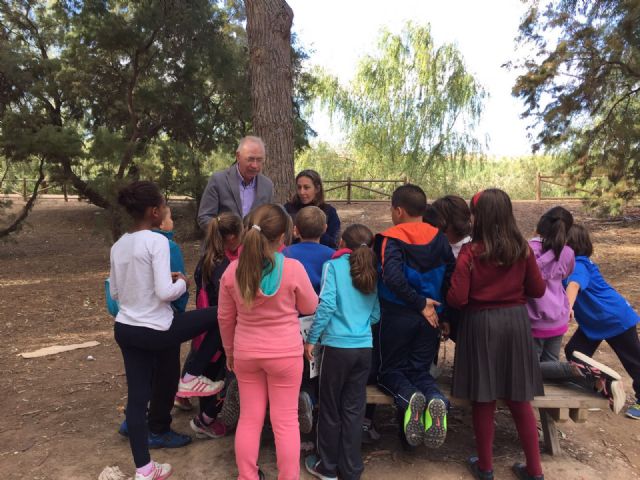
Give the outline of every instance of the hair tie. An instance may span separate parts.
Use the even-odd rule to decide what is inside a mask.
[[[368,245],[365,243],[361,243],[360,246],[363,247],[367,247],[368,249]]]
[[[259,225],[255,224],[250,228],[252,228],[260,232],[261,232],[261,227]]]
[[[219,224],[221,220],[220,221],[220,216],[217,216],[216,219]]]

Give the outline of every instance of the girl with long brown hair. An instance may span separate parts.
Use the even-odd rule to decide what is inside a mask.
[[[535,256],[517,227],[509,196],[499,189],[489,189],[473,196],[472,207],[474,218],[472,242],[463,246],[459,254],[447,296],[447,303],[454,308],[463,310],[457,338],[452,393],[455,397],[471,399],[473,407],[472,414],[478,456],[469,458],[469,467],[476,479],[493,480],[492,456],[496,399],[504,399],[511,411],[527,461],[526,466],[517,462],[512,468],[520,480],[543,480],[536,421],[530,402],[535,396],[544,394],[539,363],[534,349],[529,318],[525,306],[528,297],[539,298],[544,294],[546,286],[536,262]]]
[[[324,264],[320,304],[305,344],[305,355],[311,361],[315,345],[319,343],[324,345],[319,383],[320,397],[319,409],[317,454],[305,458],[305,466],[310,473],[319,478],[336,478],[339,471],[342,478],[359,478],[364,468],[361,456],[361,440],[366,401],[366,387],[372,360],[372,339],[371,326],[380,320],[380,306],[377,294],[377,272],[375,255],[371,249],[374,238],[373,233],[365,225],[353,224],[344,231],[338,250],[332,259]]]
[[[240,414],[235,439],[236,462],[239,470],[239,480],[255,480],[261,476],[257,466],[261,433],[268,403],[275,438],[279,480],[299,480],[300,436],[298,422],[298,395],[302,378],[303,350],[298,314],[308,315],[314,313],[318,303],[318,298],[303,267],[297,260],[286,258],[280,253],[289,225],[288,215],[280,205],[269,204],[257,208],[250,216],[251,222],[244,236],[243,248],[237,261],[232,262],[221,278],[218,308],[218,316],[228,369],[235,372],[238,382],[240,397]]]

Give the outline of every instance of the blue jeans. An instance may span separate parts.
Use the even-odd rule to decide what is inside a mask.
[[[397,407],[403,411],[408,407],[409,400],[414,393],[420,392],[424,395],[428,402],[435,398],[441,399],[448,405],[448,401],[440,391],[435,379],[430,375],[430,367],[438,353],[440,333],[439,329],[433,328],[419,312],[397,305],[390,305],[386,303],[382,308],[379,334],[381,363],[378,378],[379,386],[393,396]]]

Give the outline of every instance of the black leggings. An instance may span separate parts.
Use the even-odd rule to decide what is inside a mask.
[[[128,387],[128,399],[126,413],[130,444],[136,467],[140,468],[150,462],[146,413],[147,405],[152,395],[154,368],[164,358],[170,357],[177,346],[204,332],[207,334],[198,351],[192,358],[186,368],[191,375],[201,375],[213,355],[221,346],[220,334],[217,321],[217,309],[214,307],[175,314],[170,328],[165,332],[144,327],[128,325],[115,321],[114,336],[122,352]]]
[[[640,403],[640,341],[635,325],[621,334],[610,338],[604,339],[610,346],[618,357],[623,366],[633,381],[633,388],[635,392],[636,401]],[[565,347],[565,354],[567,359],[571,359],[573,351],[578,351],[586,355],[592,357],[602,340],[589,340],[579,327]]]

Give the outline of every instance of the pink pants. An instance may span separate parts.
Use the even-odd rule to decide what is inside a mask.
[[[237,377],[240,397],[240,416],[235,435],[235,445],[236,461],[239,472],[238,480],[258,480],[257,466],[261,432],[263,427],[268,401],[270,406],[270,418],[275,438],[277,462],[279,473],[278,480],[300,480],[300,438],[298,418],[298,396],[302,377],[303,359],[300,355],[295,357],[245,360],[236,359],[234,363],[234,371]]]

